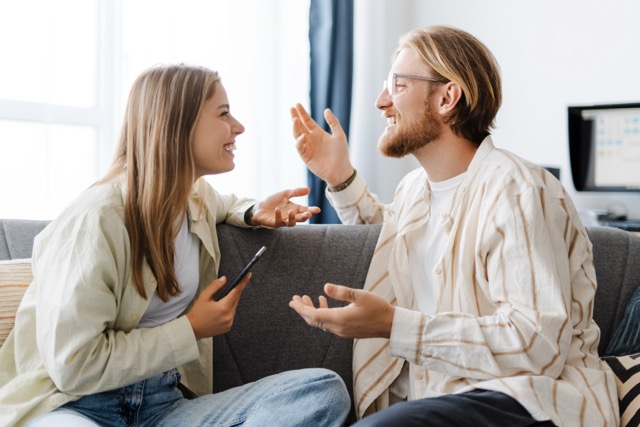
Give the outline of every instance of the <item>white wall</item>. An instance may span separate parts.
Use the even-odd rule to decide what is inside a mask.
[[[366,132],[351,133],[355,156],[366,143],[368,151],[375,151],[375,142],[385,123],[373,107],[365,110],[359,105],[372,103],[380,89],[399,35],[412,28],[438,24],[455,26],[470,32],[484,42],[495,55],[501,67],[503,80],[503,105],[497,117],[494,141],[497,145],[539,164],[561,167],[561,180],[580,209],[599,209],[624,204],[631,217],[640,218],[640,193],[576,193],[570,174],[567,135],[567,105],[640,102],[640,3],[633,0],[530,0],[526,1],[498,0],[450,0],[446,2],[431,0],[406,0],[386,1],[356,0],[356,80],[353,131],[362,126],[367,128]],[[387,202],[393,197],[388,188],[414,164],[400,164],[394,160],[376,160],[371,163],[385,167],[364,172],[372,188]],[[372,88],[373,98],[363,98],[364,88]],[[394,172],[386,172],[388,163]],[[363,58],[373,62],[367,65]]]

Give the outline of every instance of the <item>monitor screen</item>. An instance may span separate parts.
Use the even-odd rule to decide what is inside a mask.
[[[581,191],[640,191],[640,103],[579,106],[568,106],[568,122],[570,163],[573,180],[576,190]]]

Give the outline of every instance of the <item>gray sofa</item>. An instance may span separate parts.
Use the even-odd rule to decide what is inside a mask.
[[[284,370],[308,367],[325,367],[340,373],[351,392],[351,340],[339,338],[310,327],[287,306],[293,294],[306,294],[315,298],[321,294],[324,283],[331,282],[362,288],[380,229],[380,226],[303,225],[288,229],[241,229],[223,224],[218,226],[218,234],[222,256],[220,274],[230,277],[236,275],[262,245],[268,248],[262,260],[254,266],[252,279],[241,300],[233,327],[229,333],[216,337],[214,347],[214,390],[221,391]],[[627,303],[640,281],[640,237],[621,230],[605,227],[590,227],[588,232],[593,244],[594,260],[598,282],[594,316],[601,329],[600,353],[603,354],[614,331],[623,316]],[[0,220],[0,259],[30,258],[33,237],[46,225],[47,221]]]

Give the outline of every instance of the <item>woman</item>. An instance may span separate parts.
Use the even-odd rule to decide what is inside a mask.
[[[133,85],[113,166],[103,179],[85,192],[35,239],[33,257],[34,279],[17,314],[15,329],[0,352],[0,362],[4,372],[0,377],[0,417],[11,425],[50,426],[142,425],[167,426],[230,425],[342,425],[349,411],[349,398],[342,380],[332,371],[314,369],[286,372],[212,396],[211,337],[230,330],[241,293],[249,281],[250,274],[225,297],[216,302],[212,297],[226,283],[226,277],[215,279],[220,257],[215,228],[222,221],[239,226],[292,227],[320,210],[291,203],[288,198],[305,195],[309,189],[301,188],[280,192],[260,202],[219,194],[200,177],[233,170],[236,138],[245,128],[231,115],[227,95],[216,73],[207,69],[181,65],[152,68],[141,75]],[[181,391],[186,390],[202,397],[187,400]]]

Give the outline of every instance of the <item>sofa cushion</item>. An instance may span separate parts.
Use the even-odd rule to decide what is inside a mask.
[[[0,261],[0,347],[2,345],[13,328],[16,312],[25,291],[32,280],[31,259],[16,259],[18,260]]]
[[[640,287],[634,293],[626,308],[624,316],[622,320],[617,327],[610,341],[605,353],[606,356],[619,356],[640,353]]]
[[[620,426],[636,426],[640,425],[640,353],[623,356],[611,356],[602,358],[609,364],[615,375],[619,402],[621,422]]]

